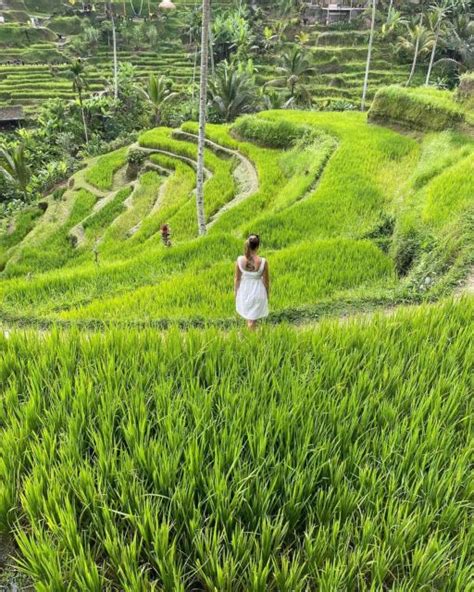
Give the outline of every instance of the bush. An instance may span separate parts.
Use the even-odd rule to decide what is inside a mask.
[[[253,142],[265,147],[276,148],[288,148],[307,133],[307,126],[298,125],[288,121],[283,120],[273,121],[261,119],[255,116],[244,116],[237,121],[232,127],[232,132],[240,138]]]
[[[405,212],[395,225],[392,240],[390,254],[394,262],[395,268],[399,277],[403,277],[407,275],[421,255],[423,247],[427,240],[427,235],[426,230],[421,223],[418,211],[414,209]]]
[[[462,75],[460,79],[460,83],[458,88],[455,94],[456,99],[469,109],[474,109],[474,72],[469,72]]]
[[[49,24],[49,28],[55,32],[59,34],[68,35],[76,35],[81,33],[83,26],[83,20],[77,16],[69,17],[62,16],[58,16],[53,18]],[[85,22],[88,23],[87,19]]]
[[[410,89],[397,86],[390,86],[381,89],[377,92],[368,114],[369,122],[386,122],[401,125],[411,129],[439,131],[448,128],[457,127],[465,121],[465,117],[462,108],[454,102],[451,92],[422,88]]]
[[[136,179],[141,168],[146,159],[146,153],[140,150],[130,150],[128,154],[127,159],[128,164],[126,173],[127,179],[132,180]]]
[[[353,111],[357,108],[353,103],[345,99],[337,99],[333,100],[330,100],[325,107],[326,110],[331,111],[340,111],[338,112],[347,111]]]

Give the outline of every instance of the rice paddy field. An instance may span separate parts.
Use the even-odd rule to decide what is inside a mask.
[[[259,233],[273,270],[271,321],[315,318],[344,309],[362,309],[447,295],[460,281],[472,262],[472,193],[473,143],[469,136],[457,131],[433,132],[416,139],[377,125],[368,125],[361,113],[313,113],[274,111],[240,120],[232,127],[209,124],[206,157],[205,205],[209,233],[198,240],[194,198],[196,149],[196,124],[186,123],[181,130],[159,128],[142,133],[134,149],[143,150],[147,160],[141,174],[133,181],[126,180],[126,147],[93,160],[73,177],[62,198],[48,197],[46,212],[41,215],[32,207],[5,227],[0,253],[3,269],[0,287],[2,318],[8,322],[49,324],[156,323],[178,322],[191,325],[208,321],[223,325],[235,324],[231,284],[232,266],[249,231]],[[295,138],[294,146],[284,150],[266,146],[258,139],[290,134]],[[163,248],[158,230],[164,222],[171,226],[173,249]]]
[[[68,45],[83,28],[90,25],[89,20],[76,17],[55,17],[46,19],[42,28],[35,29],[22,23],[5,24],[0,32],[0,45],[3,49],[0,58],[0,105],[23,105],[27,113],[33,115],[40,104],[49,98],[74,99],[71,82],[67,75],[72,55]],[[330,31],[318,25],[310,25],[305,28],[307,35],[306,49],[313,71],[305,78],[305,86],[312,97],[315,106],[322,106],[334,100],[344,100],[359,106],[366,62],[368,30]],[[194,2],[178,2],[176,12],[168,16],[166,26],[154,48],[118,46],[118,61],[134,65],[138,82],[145,83],[150,73],[164,75],[173,81],[176,90],[186,92],[195,79],[196,56],[183,32],[190,13],[194,10]],[[372,100],[377,90],[383,86],[405,82],[408,76],[409,64],[400,63],[390,44],[377,40],[373,52],[368,99]],[[81,55],[87,65],[88,93],[100,92],[112,77],[113,72],[111,47],[101,40],[97,46]],[[256,83],[260,86],[277,77],[282,52],[295,47],[293,35],[289,32],[281,48],[264,54],[256,53],[252,58],[256,71]],[[413,84],[422,83],[426,64],[420,63]],[[231,6],[232,2],[219,1],[214,8],[217,10]],[[126,9],[132,17],[131,7],[127,4]],[[269,18],[268,24],[271,28],[274,22]]]
[[[237,330],[139,331],[19,333],[0,339],[2,395],[0,409],[0,529],[14,532],[20,568],[34,581],[36,590],[144,591],[155,590],[262,591],[345,590],[469,590],[472,573],[472,300],[463,299],[348,323],[326,321],[315,329],[269,328],[257,335],[244,336]]]
[[[474,143],[469,133],[455,129],[407,135],[368,121],[362,113],[271,111],[240,119],[233,125],[208,125],[205,158],[205,204],[208,233],[198,238],[195,208],[196,123],[145,131],[130,149],[143,151],[146,160],[136,179],[127,175],[127,147],[90,160],[63,188],[45,199],[45,212],[33,204],[5,222],[0,234],[0,456],[0,589],[5,578],[2,574],[2,539],[13,549],[7,570],[40,592],[75,590],[122,592],[169,591],[401,592],[442,591],[463,592],[472,588],[473,504],[472,474],[473,294],[458,294],[473,265],[473,193]],[[247,333],[236,319],[233,300],[233,265],[249,232],[259,232],[271,272],[270,317],[256,334]],[[172,249],[162,245],[159,231],[165,221],[171,228]]]

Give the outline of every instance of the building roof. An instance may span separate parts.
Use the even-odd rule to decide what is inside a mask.
[[[24,111],[22,106],[8,106],[4,107],[0,107],[0,122],[4,122],[17,121],[25,119]]]

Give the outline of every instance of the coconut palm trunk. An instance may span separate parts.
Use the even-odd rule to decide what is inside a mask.
[[[361,111],[365,111],[365,105],[368,86],[369,73],[370,69],[372,51],[374,34],[375,27],[376,7],[376,0],[372,0],[372,9],[371,26],[369,40],[366,67],[364,80],[362,97],[361,104]]]
[[[407,81],[406,86],[409,86],[413,77],[416,68],[419,50],[420,38],[421,37],[417,36],[412,64],[409,77]]]
[[[425,86],[428,86],[429,84],[430,79],[433,66],[438,42],[440,34],[440,28],[441,24],[439,21],[438,24],[434,40],[430,58],[427,74],[425,84]]]
[[[206,227],[204,207],[204,157],[205,139],[206,117],[208,74],[209,40],[210,12],[210,0],[202,0],[202,23],[201,46],[200,88],[199,112],[198,147],[197,170],[196,203],[199,236],[206,233]]]
[[[117,100],[118,96],[118,72],[117,49],[117,40],[115,22],[112,5],[113,4],[109,1],[106,6],[106,12],[109,16],[112,28],[112,34],[113,56],[113,81],[114,95],[114,99]]]
[[[114,99],[117,100],[118,98],[118,73],[117,50],[117,41],[115,23],[114,17],[111,12],[112,35],[113,47],[113,57],[114,79]]]
[[[85,111],[83,105],[82,93],[79,90],[78,95],[78,97],[81,113],[84,130],[84,133],[86,145],[89,143],[88,131],[86,119],[85,115]]]

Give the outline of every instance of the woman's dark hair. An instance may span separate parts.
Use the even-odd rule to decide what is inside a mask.
[[[250,234],[245,243],[244,253],[247,261],[246,269],[251,271],[255,270],[255,265],[253,259],[253,252],[259,248],[260,244],[260,240],[259,236],[255,234]]]

